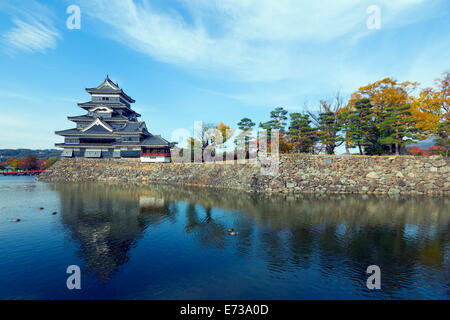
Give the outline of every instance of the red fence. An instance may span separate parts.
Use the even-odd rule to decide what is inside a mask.
[[[141,153],[141,157],[156,156],[169,157],[171,156],[170,153]]]
[[[5,172],[1,172],[0,174],[6,175],[10,175],[10,174],[14,175],[21,174],[36,174],[44,172],[46,170],[29,170],[27,171],[15,171]]]

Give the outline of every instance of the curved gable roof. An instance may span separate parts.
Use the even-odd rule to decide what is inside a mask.
[[[82,132],[86,133],[97,132],[95,133],[104,132],[109,132],[109,133],[113,132],[113,128],[98,118],[96,118],[93,122],[81,130]]]
[[[136,101],[129,96],[115,83],[107,76],[103,82],[98,86],[94,88],[87,88],[85,89],[88,93],[93,94],[118,94],[122,95],[125,99],[133,103]]]

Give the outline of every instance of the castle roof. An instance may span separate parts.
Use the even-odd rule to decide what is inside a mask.
[[[95,117],[86,115],[81,115],[79,116],[70,116],[69,115],[68,120],[75,121],[92,121],[96,118]],[[121,115],[113,115],[112,117],[108,118],[104,118],[103,120],[108,122],[109,121],[126,121],[130,120],[125,116]]]
[[[64,136],[67,135],[80,135],[80,136],[104,134],[121,136],[120,135],[124,134],[129,135],[127,134],[149,135],[151,134],[147,130],[144,122],[134,121],[129,121],[125,123],[122,127],[115,129],[108,125],[108,123],[103,119],[95,118],[89,125],[81,129],[75,128],[55,132],[56,134]]]
[[[93,94],[119,94],[126,98],[129,101],[133,103],[136,101],[129,96],[119,87],[117,83],[115,83],[107,76],[103,82],[98,86],[94,88],[87,88],[85,89],[88,93]]]
[[[143,132],[143,130],[145,127],[144,122],[127,122],[124,126],[116,130],[116,132]]]
[[[141,141],[141,144],[147,146],[169,146],[170,144],[169,142],[160,136],[158,135],[152,135],[148,137],[147,137]]]

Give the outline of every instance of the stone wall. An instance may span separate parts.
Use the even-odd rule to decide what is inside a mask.
[[[71,159],[61,160],[39,177],[40,181],[50,181],[81,182],[92,181],[146,184],[169,184],[192,185],[221,188],[238,189],[245,191],[317,193],[415,194],[450,195],[450,159],[439,156],[425,157],[403,156],[324,156],[302,155],[281,155],[278,173],[272,176],[263,175],[259,164],[195,163],[141,163],[135,160]]]

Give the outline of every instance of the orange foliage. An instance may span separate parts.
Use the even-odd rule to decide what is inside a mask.
[[[363,99],[369,99],[375,108],[375,113],[380,112],[388,108],[395,106],[409,104],[414,100],[411,94],[419,84],[416,82],[399,82],[391,78],[386,78],[370,84],[366,86],[360,87],[357,91],[353,93],[349,102],[349,106],[352,110],[357,101]]]
[[[222,143],[226,142],[234,133],[234,131],[231,127],[227,125],[222,122],[219,122],[216,126],[216,130],[218,130],[222,138]]]
[[[420,92],[418,97],[414,97],[412,94],[419,84],[416,82],[398,82],[391,78],[386,78],[362,87],[353,93],[346,109],[351,110],[359,99],[369,99],[373,105],[375,114],[379,113],[386,109],[395,105],[411,105],[411,118],[415,121],[415,125],[418,130],[426,136],[435,131],[441,119],[443,105],[450,105],[450,72],[442,79],[437,80],[439,91],[436,91],[431,88],[425,88]]]
[[[412,116],[416,122],[416,126],[419,130],[425,134],[433,132],[436,128],[440,120],[441,108],[441,103],[440,92],[437,92],[430,88],[427,88],[422,90],[417,98],[413,100],[412,105]]]
[[[435,80],[435,84],[436,86],[439,90],[439,96],[443,113],[447,113],[450,112],[450,71],[448,71],[443,73],[442,78],[439,78]]]

